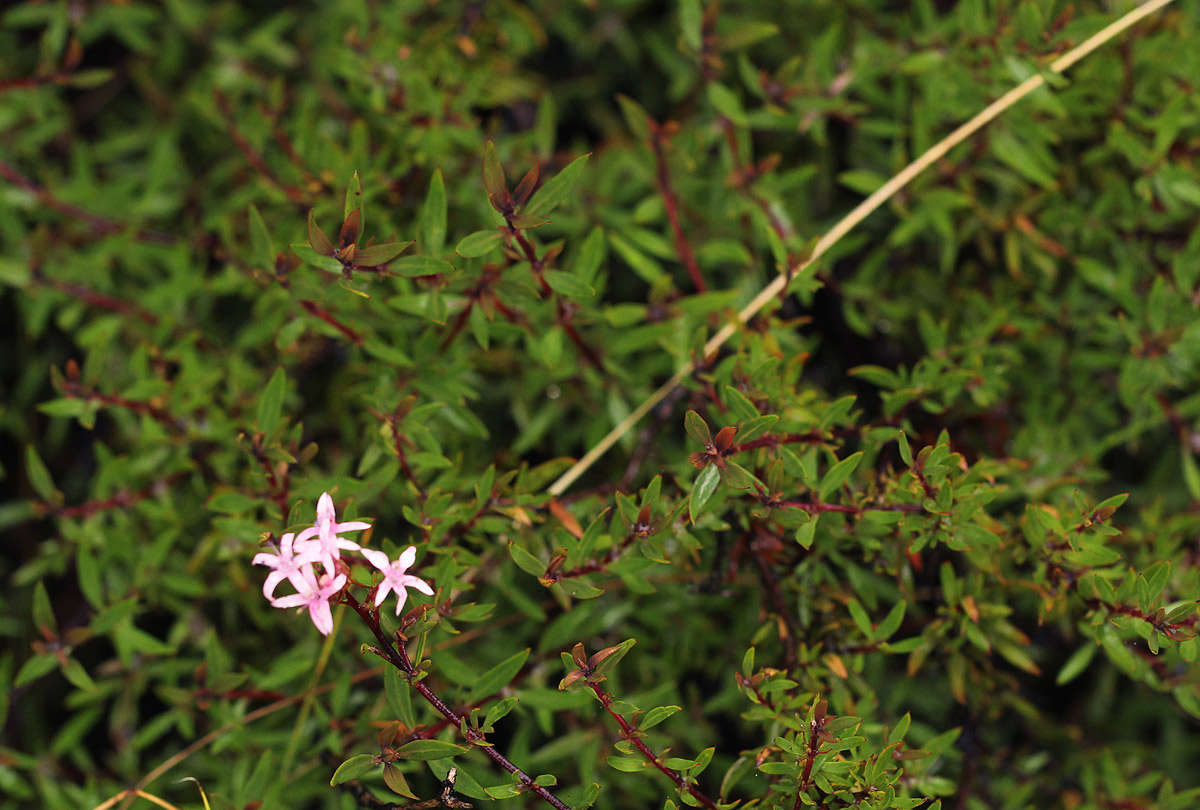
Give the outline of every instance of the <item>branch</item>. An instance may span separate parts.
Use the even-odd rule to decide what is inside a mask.
[[[677,199],[671,187],[669,170],[663,148],[668,137],[664,126],[651,122],[652,131],[651,144],[656,160],[656,182],[660,194],[663,198],[666,212],[672,230],[678,253],[690,276],[697,292],[705,292],[707,288],[690,244],[683,230],[679,216]]]
[[[639,733],[623,716],[612,708],[612,695],[595,682],[589,681],[588,685],[596,695],[610,716],[616,720],[622,731],[622,736],[636,748],[648,762],[672,780],[680,790],[685,790],[702,805],[713,810],[717,810],[716,803],[680,773],[666,766],[657,755],[652,752],[640,738]]]
[[[384,632],[379,621],[378,611],[358,601],[344,589],[340,599],[356,611],[375,636],[380,646],[378,651],[385,660],[406,676],[411,687],[450,723],[457,727],[469,742],[477,747],[495,763],[509,773],[516,775],[526,789],[531,791],[557,810],[571,810],[568,806],[542,786],[535,784],[531,778],[488,742],[483,734],[467,725],[462,717],[452,709],[423,681],[413,679],[418,672],[408,656],[407,650],[403,643],[397,643]]]

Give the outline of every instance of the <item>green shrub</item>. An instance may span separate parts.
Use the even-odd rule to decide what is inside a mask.
[[[7,318],[2,459],[11,487],[0,506],[5,535],[0,773],[3,802],[48,808],[401,806],[879,808],[1191,808],[1200,805],[1200,466],[1199,2],[1168,4],[1060,76],[1055,60],[1115,18],[1109,3],[1033,0],[807,3],[323,3],[283,10],[230,2],[15,4],[0,16],[0,272]],[[1040,74],[1046,84],[936,161],[848,236],[816,241],[862,198],[1014,85]],[[352,581],[307,616],[269,605],[261,589],[281,542]],[[399,563],[390,581],[407,602],[374,604],[382,557],[328,551],[336,530]],[[571,465],[646,404],[645,412],[588,468]],[[787,290],[737,314],[782,271]]]

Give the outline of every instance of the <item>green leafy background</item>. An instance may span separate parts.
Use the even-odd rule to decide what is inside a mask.
[[[0,795],[15,807],[94,808],[134,784],[178,807],[219,807],[353,807],[367,795],[403,804],[377,760],[390,749],[414,796],[432,798],[451,764],[475,806],[537,806],[360,645],[370,637],[344,607],[328,640],[304,616],[270,608],[251,560],[265,537],[311,523],[317,496],[332,492],[342,517],[374,522],[368,545],[395,553],[412,543],[436,597],[413,596],[412,652],[448,704],[472,708],[496,748],[575,807],[659,807],[698,801],[648,764],[586,687],[559,690],[577,641],[590,653],[636,638],[601,685],[659,760],[715,802],[761,807],[1188,808],[1200,804],[1200,692],[1196,600],[1200,598],[1200,215],[1200,3],[1177,1],[1030,97],[900,192],[707,361],[698,347],[843,213],[966,118],[1130,7],[1127,3],[974,0],[931,2],[333,2],[288,8],[228,2],[62,2],[17,3],[0,12],[0,299],[3,310],[1,693]],[[700,368],[555,503],[544,489],[688,359]],[[336,246],[343,217],[361,210],[358,267],[323,252],[309,218]],[[494,207],[536,165],[537,190],[508,213],[535,262]],[[706,290],[699,290],[671,220],[673,210]],[[728,426],[739,430],[725,449],[707,446]]]

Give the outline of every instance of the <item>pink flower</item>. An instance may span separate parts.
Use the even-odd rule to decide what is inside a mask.
[[[323,493],[320,497],[317,508],[317,519],[315,525],[301,531],[295,541],[303,547],[314,552],[329,571],[334,569],[334,561],[340,558],[339,549],[358,550],[359,545],[347,539],[341,538],[338,534],[348,531],[361,531],[371,528],[371,524],[359,521],[337,523],[334,504],[329,493]]]
[[[273,593],[280,582],[287,578],[299,591],[304,580],[303,576],[305,569],[311,570],[311,564],[320,560],[319,555],[311,550],[302,550],[298,553],[293,552],[295,533],[287,533],[282,536],[278,554],[260,553],[253,558],[253,564],[266,565],[273,569],[263,585],[263,596],[273,601]]]
[[[384,574],[384,580],[379,584],[374,606],[380,606],[391,590],[395,591],[398,598],[395,615],[399,615],[406,601],[407,595],[407,588],[411,587],[427,595],[433,595],[434,591],[430,585],[420,578],[406,573],[416,559],[416,546],[409,546],[396,561],[390,561],[386,554],[380,551],[362,548],[361,552],[370,562]]]
[[[272,605],[279,608],[307,607],[313,623],[322,634],[327,635],[333,630],[333,622],[331,610],[328,600],[338,593],[346,585],[347,577],[343,573],[333,577],[328,573],[323,574],[319,580],[315,577],[311,564],[300,571],[300,581],[296,582],[298,593],[271,600]]]

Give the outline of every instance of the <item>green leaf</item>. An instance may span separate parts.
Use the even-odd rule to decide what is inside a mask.
[[[27,659],[18,671],[13,683],[13,688],[19,688],[42,677],[57,668],[59,664],[57,657],[51,653],[43,653]]]
[[[491,728],[497,722],[511,712],[519,702],[518,696],[510,696],[499,701],[489,708],[483,724],[484,728]]]
[[[504,198],[507,194],[505,173],[497,155],[494,144],[490,139],[485,144],[483,159],[483,177],[485,189],[490,197],[498,201]]]
[[[778,414],[767,414],[748,419],[740,425],[737,436],[739,443],[743,444],[761,436],[769,431],[779,419]]]
[[[718,46],[723,50],[739,50],[750,46],[762,40],[775,35],[779,32],[779,27],[774,23],[762,21],[737,21],[721,35]]]
[[[79,689],[86,691],[91,691],[96,690],[97,686],[85,669],[74,657],[68,657],[62,664],[61,669],[65,678],[73,685]]]
[[[748,126],[749,120],[738,97],[733,91],[721,84],[713,82],[708,85],[707,95],[714,108],[722,115],[737,126]]]
[[[268,436],[273,435],[279,424],[281,417],[283,400],[286,393],[287,379],[285,370],[281,366],[276,369],[259,398],[256,421],[259,431]]]
[[[538,558],[522,547],[511,541],[508,544],[509,552],[517,566],[527,573],[540,577],[546,572],[546,566]]]
[[[838,489],[847,481],[856,469],[864,454],[862,450],[840,461],[831,468],[822,479],[818,489],[819,496],[822,501],[826,500],[828,496]]]
[[[694,524],[697,516],[701,514],[704,506],[716,490],[720,479],[720,472],[715,464],[710,464],[703,469],[698,476],[693,486],[689,500],[689,521]]]
[[[914,462],[912,450],[905,432],[900,429],[897,434],[898,447],[901,458],[905,465],[911,468]]]
[[[23,261],[12,257],[0,256],[0,283],[20,287],[27,287],[32,279],[32,271],[27,260]]]
[[[629,638],[616,645],[597,652],[590,657],[589,662],[595,675],[607,674],[616,666],[636,643],[636,638]]]
[[[533,198],[522,211],[523,214],[535,216],[546,216],[561,204],[571,193],[590,155],[590,152],[575,159],[539,189]]]
[[[702,45],[702,13],[700,0],[680,0],[679,7],[680,26],[683,41],[692,52],[700,52]]]
[[[556,292],[575,300],[586,301],[595,297],[595,290],[571,273],[551,269],[544,271],[543,275],[550,287]]]
[[[874,634],[874,629],[867,613],[857,599],[851,598],[848,603],[848,608],[852,618],[860,631],[869,638],[873,638]]]
[[[249,207],[249,214],[252,260],[258,265],[273,272],[277,253],[270,233],[257,207],[252,204]]]
[[[333,243],[317,223],[315,219],[315,209],[310,209],[307,222],[309,241],[309,245],[317,254],[325,256],[332,256],[334,249]]]
[[[566,578],[556,584],[573,597],[581,599],[590,599],[598,597],[604,594],[604,590],[593,585],[581,578]]]
[[[113,70],[105,68],[96,68],[77,71],[70,75],[66,82],[68,86],[78,89],[88,89],[96,87],[109,81],[116,74]]]
[[[891,744],[902,741],[910,726],[911,722],[911,713],[906,713],[891,730],[887,737],[887,744]]]
[[[685,415],[685,429],[687,433],[691,438],[702,446],[706,446],[712,443],[712,438],[709,427],[706,422],[700,414],[694,410],[689,409]]]
[[[294,243],[289,246],[292,252],[306,263],[325,271],[340,276],[343,270],[342,263],[328,255],[323,255],[314,250],[311,246],[305,243]]]
[[[404,774],[398,767],[391,763],[385,763],[383,775],[385,784],[391,791],[401,796],[414,800],[418,799],[411,789]]]
[[[481,676],[474,686],[466,699],[466,703],[473,703],[497,693],[504,687],[508,685],[520,670],[530,654],[531,649],[527,648],[512,655],[490,669]]]
[[[360,175],[355,169],[348,183],[344,199],[343,214],[343,220],[347,219],[354,210],[358,209],[360,213],[359,218],[359,233],[355,235],[354,242],[358,241],[366,222],[363,196]]]
[[[603,227],[597,226],[591,229],[578,252],[574,257],[571,269],[575,276],[586,283],[591,284],[594,280],[605,258],[607,246]]]
[[[390,270],[402,276],[411,277],[429,276],[452,273],[456,270],[449,262],[429,256],[409,256],[393,260],[390,265]]]
[[[341,763],[333,775],[329,783],[331,787],[359,778],[380,765],[378,755],[366,754],[353,755]]]
[[[1060,686],[1066,684],[1080,675],[1088,666],[1099,648],[1097,644],[1089,640],[1076,650],[1066,661],[1056,676],[1056,684]]]
[[[897,631],[902,623],[906,609],[906,601],[902,599],[895,604],[881,623],[875,632],[875,639],[883,641],[887,639]]]
[[[411,698],[411,689],[406,681],[395,668],[390,666],[385,668],[384,676],[385,694],[388,706],[395,718],[408,728],[415,728],[416,724]]]
[[[373,245],[358,249],[354,257],[354,264],[364,267],[376,267],[384,265],[390,262],[412,244],[412,240],[403,242],[392,242]]]
[[[646,761],[640,758],[619,756],[609,756],[607,760],[607,764],[617,770],[629,773],[637,773],[644,769],[647,765]]]
[[[460,257],[471,258],[486,255],[501,245],[504,235],[501,230],[493,228],[474,232],[462,238],[455,247],[455,251]]]
[[[397,753],[400,758],[427,761],[444,759],[461,755],[467,751],[467,747],[440,740],[413,740],[398,748]]]
[[[670,706],[662,706],[656,707],[647,712],[638,725],[639,730],[644,731],[649,729],[659,724],[683,709],[679,706],[672,705]]]
[[[61,504],[63,498],[62,493],[57,490],[49,471],[43,462],[34,446],[30,443],[26,448],[26,470],[29,484],[42,499],[53,504]]]
[[[723,399],[726,405],[739,420],[748,420],[757,418],[760,414],[753,402],[733,386],[726,385],[723,389]]]
[[[623,94],[617,94],[617,100],[628,127],[637,139],[644,143],[648,143],[653,138],[650,125],[652,120],[644,108],[631,98]]]
[[[1047,190],[1052,190],[1058,185],[1054,175],[1058,168],[1041,151],[1030,144],[1019,139],[1008,129],[999,127],[992,130],[989,139],[990,148],[995,155],[1027,179]]]
[[[795,538],[797,542],[805,549],[810,549],[814,540],[816,527],[818,520],[816,515],[814,515],[796,531]]]
[[[1185,447],[1181,449],[1182,472],[1183,478],[1188,491],[1194,501],[1200,501],[1200,470],[1191,451]]]
[[[440,252],[444,245],[447,231],[447,198],[443,176],[440,169],[435,169],[431,177],[429,190],[419,216],[418,231],[422,252],[433,255]]]
[[[865,195],[869,195],[882,186],[886,179],[878,173],[864,169],[854,169],[841,172],[837,176],[838,182],[851,190]],[[851,369],[852,374],[860,369]]]
[[[233,491],[224,491],[215,494],[207,500],[206,507],[210,510],[230,514],[241,514],[255,510],[261,506],[263,502],[259,498]]]
[[[35,627],[44,634],[54,635],[57,631],[57,624],[48,593],[43,581],[39,579],[34,589],[32,603],[32,615]]]

